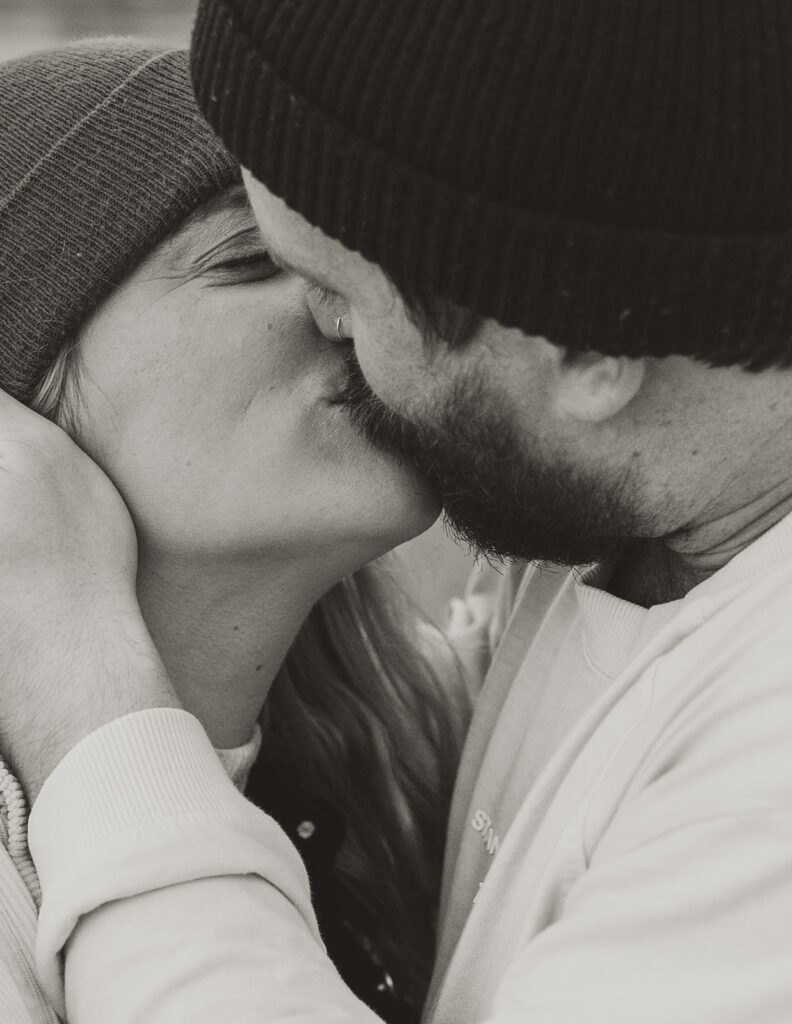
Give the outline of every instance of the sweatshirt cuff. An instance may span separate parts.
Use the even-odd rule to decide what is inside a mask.
[[[43,891],[37,939],[37,962],[41,983],[58,1012],[64,1013],[62,950],[80,918],[106,903],[180,883],[214,876],[256,874],[280,890],[300,912],[317,941],[321,942],[311,903],[307,876],[300,856],[280,827],[241,795],[228,778],[201,724],[183,710],[163,708],[137,712],[111,722],[86,737],[63,759],[45,783],[30,815],[28,839]]]

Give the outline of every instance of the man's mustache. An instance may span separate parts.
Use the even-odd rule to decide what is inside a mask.
[[[426,451],[427,445],[421,429],[384,404],[373,391],[365,378],[352,345],[343,347],[342,356],[345,364],[346,376],[339,395],[340,399],[348,409],[353,424],[374,445],[385,452],[415,461]]]

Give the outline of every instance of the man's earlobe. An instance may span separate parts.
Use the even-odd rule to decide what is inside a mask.
[[[641,388],[646,368],[646,360],[609,356],[598,353],[582,353],[559,361],[556,407],[559,413],[582,421],[594,423],[602,422],[619,414],[635,397]]]

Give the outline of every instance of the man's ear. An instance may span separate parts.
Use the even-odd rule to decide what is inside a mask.
[[[555,404],[558,413],[584,422],[599,423],[619,414],[633,399],[640,389],[645,375],[646,360],[642,358],[632,359],[625,357],[609,356],[593,352],[580,353],[570,356],[560,351],[556,370],[557,374]]]

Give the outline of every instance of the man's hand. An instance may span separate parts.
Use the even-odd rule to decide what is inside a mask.
[[[179,706],[138,608],[135,588],[137,548],[133,525],[121,497],[105,474],[63,431],[0,391],[0,751],[18,774],[32,803],[48,774],[73,745],[96,728],[121,715],[147,707]]]

